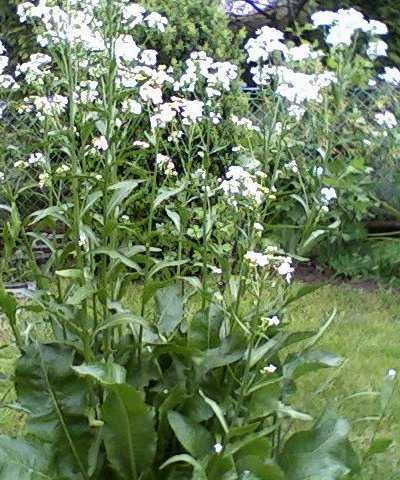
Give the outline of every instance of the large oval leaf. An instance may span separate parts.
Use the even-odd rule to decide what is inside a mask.
[[[123,480],[137,480],[145,471],[151,467],[156,451],[157,439],[154,424],[153,414],[149,406],[145,404],[141,394],[133,387],[127,384],[108,385],[109,394],[103,406],[104,432],[104,439],[108,459],[112,467]]]

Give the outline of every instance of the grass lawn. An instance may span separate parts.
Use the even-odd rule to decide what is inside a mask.
[[[317,327],[328,317],[335,307],[338,313],[335,320],[320,342],[320,347],[340,354],[347,359],[343,367],[337,371],[327,370],[311,375],[304,380],[297,394],[296,405],[300,410],[312,412],[320,411],[329,403],[353,422],[353,437],[358,450],[366,448],[375,429],[376,421],[365,418],[377,415],[379,402],[378,397],[362,396],[351,399],[347,397],[358,392],[379,391],[383,383],[383,379],[389,368],[393,368],[400,372],[400,293],[392,293],[381,291],[370,292],[356,289],[346,286],[335,286],[329,285],[305,298],[292,308],[290,315],[296,330]],[[361,480],[396,480],[400,478],[400,389],[397,388],[391,406],[390,417],[380,426],[378,438],[392,437],[395,441],[386,453],[374,457],[368,464]],[[0,408],[0,433],[15,433],[20,430],[22,423],[21,416],[6,408]],[[0,370],[2,374],[12,372],[16,351],[11,347],[0,349]],[[8,391],[9,383],[0,377],[0,399]],[[7,336],[3,326],[0,335],[0,345],[7,343]]]
[[[316,411],[329,404],[353,422],[353,437],[359,450],[365,450],[376,426],[376,421],[364,419],[376,415],[379,410],[379,398],[368,396],[360,396],[349,400],[347,397],[358,392],[379,391],[383,383],[383,378],[391,367],[400,373],[400,293],[390,293],[382,291],[370,292],[343,286],[327,286],[298,302],[292,313],[292,321],[305,327],[317,327],[321,322],[321,318],[327,318],[335,306],[338,312],[335,320],[320,342],[322,348],[340,354],[347,359],[342,369],[333,373],[328,369],[307,378],[298,394],[298,400],[305,410]],[[386,453],[373,457],[368,464],[362,480],[398,480],[400,475],[400,383],[397,379],[397,386],[391,404],[390,415],[380,427],[378,438],[394,438],[394,443]],[[315,394],[319,389],[323,390],[319,395]],[[332,381],[325,382],[330,376]]]

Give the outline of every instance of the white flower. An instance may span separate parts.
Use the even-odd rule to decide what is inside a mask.
[[[263,225],[257,222],[255,222],[254,225],[254,229],[259,232],[262,232],[264,229]]]
[[[276,269],[279,275],[286,278],[285,279],[289,284],[292,278],[292,273],[294,272],[294,268],[292,266],[292,258],[290,257],[286,257],[284,258],[283,258],[282,262]]]
[[[14,168],[19,168],[23,169],[28,167],[28,163],[26,161],[22,160],[17,160],[19,161],[14,162]]]
[[[272,326],[278,326],[280,324],[280,320],[278,316],[274,315],[274,316],[267,318],[268,325],[271,327]]]
[[[147,82],[140,87],[139,94],[143,101],[147,102],[151,102],[155,105],[161,104],[163,101],[162,94],[162,90],[158,87],[159,86],[155,87]]]
[[[297,174],[299,170],[298,167],[297,162],[294,160],[291,161],[285,164],[285,168],[289,169],[290,170],[294,173]]]
[[[244,256],[244,258],[250,262],[254,266],[263,267],[267,266],[270,262],[269,261],[269,257],[266,255],[259,252],[252,251],[248,251]]]
[[[3,182],[5,178],[5,176],[4,172],[0,171],[0,182]]]
[[[142,111],[142,105],[138,102],[135,100],[131,99],[127,99],[122,102],[121,109],[123,112],[132,114],[137,115],[139,115]]]
[[[337,21],[338,16],[336,12],[330,11],[316,11],[311,17],[312,22],[315,27],[324,26],[330,26]]]
[[[156,50],[148,49],[147,49],[142,51],[140,58],[140,62],[148,66],[152,66],[156,65],[158,52]]]
[[[145,19],[145,20],[150,28],[155,28],[159,30],[161,32],[165,32],[165,28],[168,24],[168,20],[163,16],[156,12],[151,12]]]
[[[223,450],[223,445],[220,443],[216,443],[213,447],[213,448],[215,452],[215,453],[220,454]]]
[[[137,60],[138,56],[139,56],[140,50],[136,43],[131,35],[121,35],[116,39],[115,44],[115,54],[117,58],[124,60],[128,62],[132,61]]]
[[[253,124],[253,122],[249,119],[245,117],[243,117],[239,118],[237,115],[233,115],[232,114],[231,119],[234,124],[239,127],[243,127],[249,130],[256,131],[260,131],[259,127]]]
[[[383,22],[375,20],[370,20],[369,23],[369,30],[372,34],[377,35],[384,35],[388,34],[388,27]]]
[[[303,45],[293,47],[287,50],[285,55],[287,60],[292,61],[298,61],[296,62],[307,60],[313,60],[318,58],[323,55],[321,51],[317,51],[313,50],[309,44],[301,44]]]
[[[399,86],[400,84],[400,71],[398,68],[394,67],[385,67],[384,72],[384,73],[379,76],[382,79],[388,83],[393,85],[395,86]]]
[[[221,269],[215,266],[210,266],[210,269],[214,274],[218,275],[223,273]]]
[[[389,369],[387,373],[387,376],[390,378],[394,379],[397,375],[397,371],[394,369]]]
[[[64,164],[63,164],[56,169],[55,173],[59,175],[63,175],[69,172],[70,171],[70,167],[68,165]]]
[[[42,189],[47,185],[50,183],[50,176],[48,173],[44,172],[39,174],[39,187]]]
[[[163,170],[167,176],[177,176],[178,174],[175,167],[173,160],[168,156],[159,153],[156,157],[156,164],[159,168]]]
[[[98,82],[93,80],[84,81],[80,82],[76,89],[74,93],[74,101],[78,103],[86,104],[94,102],[98,98],[99,94],[97,90]]]
[[[45,161],[44,155],[42,153],[38,152],[30,155],[28,159],[28,164],[30,165],[34,165],[38,163],[44,163]]]
[[[314,166],[313,169],[313,175],[318,176],[316,177],[321,177],[324,173],[324,168],[320,166]]]
[[[262,186],[256,182],[252,175],[240,166],[230,166],[226,174],[226,179],[221,182],[220,188],[228,198],[229,203],[234,206],[237,207],[237,202],[236,198],[239,197],[253,201],[257,204],[262,204],[264,197],[264,190]]]
[[[375,120],[377,124],[383,127],[389,128],[390,129],[396,127],[398,123],[396,118],[392,112],[388,111],[383,111],[385,112],[380,112],[375,114]]]
[[[267,365],[269,366],[264,367],[261,371],[261,373],[268,373],[272,374],[272,373],[276,372],[277,368],[275,365],[271,364]]]
[[[140,147],[138,148],[146,149],[150,148],[150,144],[147,142],[138,140],[133,142],[133,146]]]
[[[336,190],[332,187],[323,187],[321,190],[322,202],[326,204],[332,201],[333,200],[337,199],[337,195]]]
[[[145,8],[140,5],[136,3],[130,3],[132,4],[125,5],[122,11],[122,23],[130,28],[132,28],[139,24],[143,22],[144,15],[146,12]]]
[[[105,137],[104,136],[101,136],[94,138],[92,141],[93,146],[99,151],[104,151],[108,150],[108,143]]]
[[[386,56],[388,47],[387,43],[382,40],[378,39],[369,42],[367,49],[367,55],[372,59],[374,59],[380,56]]]

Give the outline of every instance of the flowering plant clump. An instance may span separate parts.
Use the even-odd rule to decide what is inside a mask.
[[[332,74],[283,75],[270,73],[285,88],[278,94],[275,119],[270,129],[237,114],[226,117],[222,102],[238,76],[238,67],[227,61],[216,61],[204,52],[192,52],[182,71],[157,62],[158,53],[139,44],[134,30],[152,29],[162,34],[169,22],[164,16],[129,2],[112,0],[54,2],[42,0],[37,4],[23,3],[17,8],[21,22],[30,22],[45,53],[35,54],[5,79],[5,118],[14,110],[29,127],[20,148],[9,144],[5,150],[13,168],[2,172],[4,254],[1,259],[0,309],[7,317],[20,353],[14,379],[19,409],[27,414],[24,438],[0,437],[0,479],[108,480],[197,479],[295,479],[322,478],[327,469],[338,479],[359,469],[358,459],[348,440],[349,422],[329,411],[297,434],[293,427],[314,418],[290,404],[300,376],[316,369],[341,366],[342,359],[315,346],[335,314],[316,332],[293,332],[288,309],[292,302],[313,291],[315,287],[291,285],[295,268],[291,250],[284,249],[269,232],[269,225],[280,213],[281,195],[303,205],[311,218],[311,201],[319,207],[303,233],[309,235],[321,217],[332,209],[339,196],[328,181],[316,185],[317,196],[309,199],[296,158],[285,159],[284,174],[280,163],[288,128],[295,129],[299,118],[314,106],[324,104],[325,91],[339,83]],[[21,302],[2,287],[17,251],[26,260],[24,275],[36,285]],[[20,197],[34,190],[43,202],[39,209],[20,207]],[[295,106],[301,113],[278,126],[279,110]],[[39,245],[49,253],[44,262],[39,262],[34,252]],[[315,93],[299,97],[297,80]],[[272,169],[267,153],[282,145]],[[231,144],[221,144],[220,128],[230,132]],[[49,341],[44,342],[41,327],[45,323]],[[388,376],[388,388],[393,388],[395,375]],[[288,179],[297,174],[300,188]],[[318,179],[326,173],[315,164]],[[263,133],[264,150],[258,146]]]
[[[301,254],[310,253],[322,240],[326,243],[351,239],[353,234],[359,235],[361,222],[372,215],[380,200],[388,200],[380,182],[385,170],[385,183],[389,180],[385,165],[396,163],[398,144],[398,80],[399,70],[395,67],[386,67],[382,73],[378,73],[374,60],[386,56],[386,44],[382,39],[388,32],[386,25],[376,20],[368,20],[356,9],[320,11],[311,16],[312,23],[305,30],[317,29],[322,32],[321,41],[312,43],[302,40],[300,31],[295,41],[286,39],[282,31],[266,26],[258,30],[254,38],[249,39],[245,47],[248,55],[249,71],[258,90],[257,103],[258,134],[253,131],[249,145],[241,141],[241,147],[247,148],[254,164],[254,158],[264,166],[264,171],[272,181],[269,185],[270,190],[276,190],[282,202],[275,202],[275,220],[280,217],[281,231],[275,230],[274,235],[282,245]],[[292,227],[297,224],[297,232]]]

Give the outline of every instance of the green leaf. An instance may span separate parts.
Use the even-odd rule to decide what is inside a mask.
[[[211,408],[215,414],[219,421],[225,433],[227,434],[229,433],[229,429],[223,412],[221,408],[218,404],[218,403],[213,400],[205,395],[200,389],[199,392],[201,396],[204,400]]]
[[[348,439],[349,429],[349,423],[345,419],[336,417],[333,413],[327,411],[317,423],[312,430],[299,432],[292,435],[285,445],[279,459],[279,463],[287,476],[288,480],[336,480],[359,469],[357,458]]]
[[[322,368],[340,367],[343,362],[343,358],[331,353],[319,350],[309,350],[302,353],[291,354],[283,366],[282,372],[283,376],[288,379],[295,379],[307,373],[316,371]]]
[[[298,253],[301,255],[306,255],[313,249],[320,237],[328,233],[328,231],[326,230],[319,229],[314,231],[313,231],[309,237],[298,247]]]
[[[175,260],[173,261],[158,261],[150,270],[148,274],[148,279],[152,278],[155,274],[164,269],[183,265],[189,262],[189,260]]]
[[[100,254],[105,255],[114,260],[117,260],[126,266],[140,272],[142,271],[138,264],[120,252],[116,250],[108,249],[104,248],[100,248],[95,250],[91,253],[95,254]]]
[[[95,334],[105,330],[123,326],[133,326],[140,325],[149,330],[149,325],[143,317],[130,312],[122,312],[114,314],[107,319],[106,323],[101,325],[95,330]]]
[[[170,285],[170,286],[160,289],[156,293],[156,304],[159,317],[157,324],[158,330],[162,335],[169,336],[181,322],[183,315],[183,300],[179,293],[180,289],[177,285]]]
[[[201,369],[204,374],[213,369],[234,363],[242,359],[245,354],[245,347],[242,336],[238,334],[232,334],[223,340],[220,346],[216,348],[207,350],[204,355],[204,359],[201,365]]]
[[[108,205],[107,212],[110,215],[116,207],[122,204],[122,203],[131,193],[139,184],[140,182],[136,180],[125,180],[112,185],[109,190],[115,191],[112,196],[110,200]]]
[[[84,379],[80,379],[72,369],[74,354],[72,350],[58,344],[38,344],[26,347],[16,366],[15,381],[18,403],[30,414],[26,423],[26,431],[28,435],[38,439],[43,443],[51,444],[54,453],[59,459],[59,468],[67,477],[74,478],[73,471],[79,471],[84,479],[87,479],[87,453],[93,440],[93,433],[90,429],[86,415],[88,394],[87,383]]]
[[[270,460],[265,460],[260,456],[252,455],[248,455],[240,458],[238,462],[238,468],[241,473],[240,480],[286,480],[286,477],[279,466]]]
[[[51,447],[44,445],[37,445],[27,440],[20,438],[11,438],[1,435],[0,438],[0,480],[61,480],[61,477],[55,473],[54,455],[52,454]]]
[[[0,309],[7,317],[10,321],[14,322],[16,319],[16,313],[18,304],[14,296],[10,294],[5,290],[4,289],[0,289]]]
[[[174,225],[178,233],[182,232],[181,231],[181,221],[180,217],[178,213],[167,208],[165,209],[168,217],[170,218]]]
[[[200,424],[196,423],[179,413],[171,410],[168,414],[168,421],[177,438],[184,448],[196,459],[201,459],[212,451],[213,442],[213,438],[206,428]]]
[[[93,295],[94,291],[95,291],[92,286],[86,285],[76,288],[71,295],[67,297],[66,303],[69,305],[81,305],[83,301],[84,301],[92,295]]]
[[[153,208],[154,210],[164,202],[174,196],[178,194],[184,190],[186,186],[186,183],[182,182],[177,188],[171,189],[164,188],[160,188],[159,192],[155,200],[154,199]]]
[[[104,440],[108,459],[112,467],[123,480],[137,480],[152,465],[155,455],[157,443],[157,438],[154,426],[153,414],[149,406],[145,404],[141,394],[133,387],[127,384],[108,386],[109,394],[103,406],[104,432]]]
[[[274,382],[266,385],[261,388],[257,389],[251,396],[249,402],[248,407],[250,419],[256,419],[254,418],[264,417],[272,412],[277,408],[279,399],[281,392],[280,386],[278,382]]]
[[[381,438],[379,439],[374,439],[370,446],[367,453],[367,457],[370,457],[375,455],[378,454],[384,453],[393,443],[393,439]]]
[[[96,362],[94,363],[90,363],[88,364],[84,363],[78,366],[72,367],[75,372],[79,375],[84,377],[88,377],[92,378],[101,383],[106,384],[121,384],[125,382],[126,378],[126,372],[125,368],[115,363],[110,362],[106,363]]]
[[[61,277],[64,278],[68,278],[79,279],[83,277],[83,273],[82,270],[78,269],[66,269],[62,270],[57,270],[55,273],[56,275]]]

